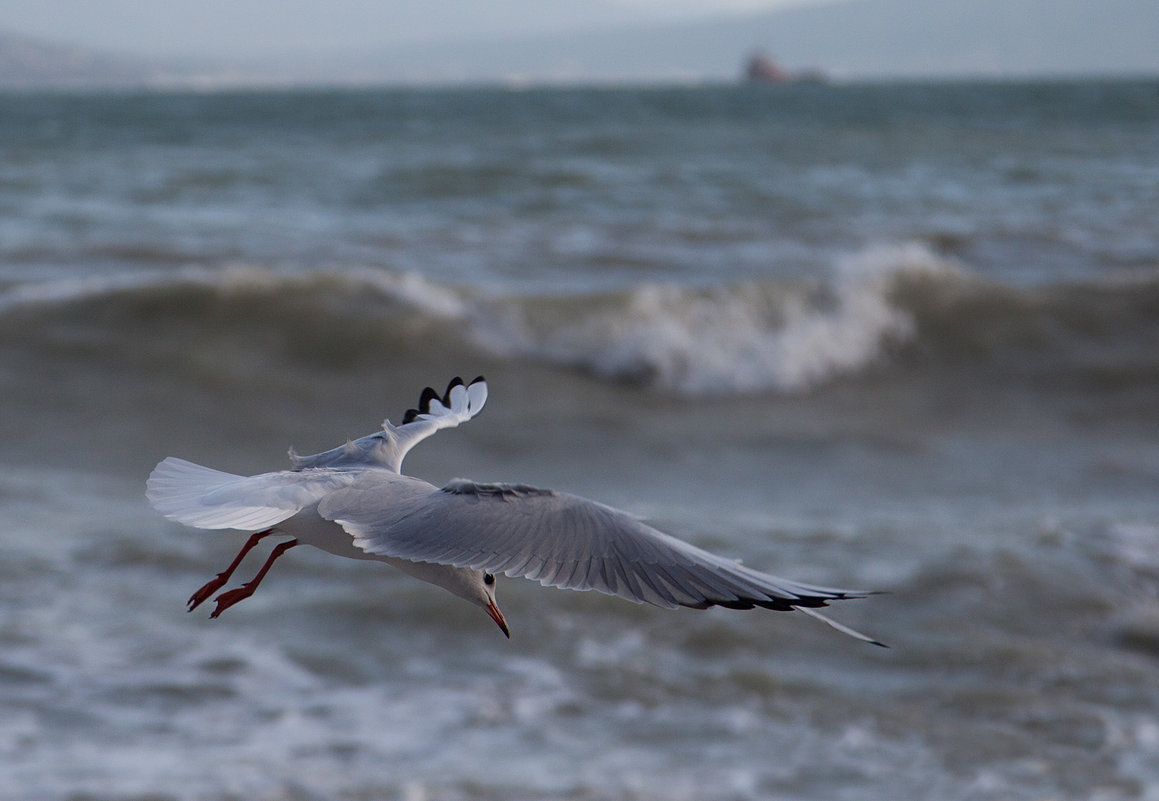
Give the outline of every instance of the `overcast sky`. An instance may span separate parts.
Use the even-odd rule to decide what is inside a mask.
[[[298,50],[365,49],[440,39],[492,38],[550,31],[583,30],[636,21],[666,21],[816,3],[826,0],[436,0],[424,3],[413,0],[137,0],[0,0],[0,31],[101,48],[153,55],[228,57],[260,56]]]

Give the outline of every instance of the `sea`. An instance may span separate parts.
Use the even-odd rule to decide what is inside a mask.
[[[12,93],[0,95],[0,797],[6,801],[908,801],[1159,801],[1159,83],[1157,79],[756,86],[277,90]],[[286,448],[319,452],[398,420],[426,387],[485,374],[491,395],[480,417],[420,444],[403,469],[438,485],[457,477],[555,487],[624,509],[689,542],[794,580],[881,593],[830,605],[829,615],[890,645],[872,648],[796,612],[660,609],[500,576],[498,598],[513,633],[508,641],[479,609],[387,567],[296,548],[279,561],[258,592],[217,619],[184,609],[189,595],[230,562],[245,536],[173,525],[148,507],[143,482],[159,459],[172,455],[242,474],[287,468]],[[255,574],[269,548],[264,544],[240,567],[235,584]]]

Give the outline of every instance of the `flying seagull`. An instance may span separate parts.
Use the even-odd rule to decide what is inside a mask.
[[[290,449],[291,469],[245,477],[223,472],[170,456],[160,462],[147,480],[147,497],[158,511],[171,520],[202,529],[232,529],[252,533],[230,565],[190,597],[190,612],[223,588],[248,552],[269,534],[286,535],[251,581],[217,595],[213,618],[253,593],[276,560],[291,548],[307,543],[337,556],[385,562],[483,608],[508,638],[508,625],[495,600],[496,576],[525,577],[553,587],[595,591],[661,607],[796,610],[821,620],[842,633],[876,645],[883,644],[816,612],[833,600],[864,597],[870,592],[813,586],[775,577],[706,551],[652,528],[628,513],[574,495],[520,484],[478,482],[457,478],[441,488],[401,473],[401,461],[413,446],[442,429],[455,427],[478,414],[488,398],[487,384],[481,376],[468,384],[455,377],[442,395],[428,387],[398,426],[385,420],[381,430],[322,453],[302,457]]]

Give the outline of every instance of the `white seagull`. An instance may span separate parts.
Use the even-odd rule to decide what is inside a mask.
[[[812,586],[776,577],[713,554],[654,529],[628,513],[574,495],[518,484],[482,483],[457,478],[441,488],[400,473],[402,459],[411,448],[440,429],[455,427],[477,415],[487,400],[487,384],[481,376],[468,384],[455,377],[443,395],[428,387],[397,427],[387,420],[379,431],[317,455],[301,456],[290,450],[292,469],[246,477],[223,472],[169,456],[158,464],[148,479],[146,493],[154,508],[171,520],[202,529],[230,529],[253,532],[231,564],[188,599],[190,612],[225,586],[247,553],[269,534],[291,537],[276,546],[253,580],[218,595],[212,618],[252,594],[275,561],[289,549],[304,543],[338,556],[385,562],[483,608],[508,638],[509,628],[495,601],[496,574],[537,580],[544,586],[596,591],[662,607],[796,610],[821,620],[845,634],[878,646],[882,643],[819,614],[816,609],[834,600],[864,597],[870,592]]]

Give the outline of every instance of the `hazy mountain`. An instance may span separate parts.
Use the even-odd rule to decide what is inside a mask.
[[[403,48],[381,56],[375,66],[385,74],[450,80],[522,77],[540,80],[632,80],[729,79],[737,77],[743,58],[755,49],[767,51],[791,68],[816,67],[843,78],[1159,73],[1159,2],[1155,0],[845,0],[835,3],[662,26],[621,28],[587,33],[439,47]]]
[[[305,50],[275,58],[265,57],[193,65],[109,54],[0,34],[0,87],[150,84],[437,83],[512,81],[542,82],[734,80],[746,56],[755,50],[765,50],[791,69],[816,67],[838,78],[991,76],[996,77],[1089,74],[1159,74],[1159,0],[837,0],[832,3],[662,25],[621,22],[603,28],[504,39],[490,27],[469,41],[437,41],[376,49],[354,47]],[[519,5],[512,1],[500,7],[509,10]]]
[[[903,75],[907,76],[1147,73],[1159,73],[1159,3],[1154,0],[892,0],[863,0],[753,17],[751,30],[765,36],[769,47],[788,60],[820,64],[836,73],[860,76]],[[705,41],[708,48],[742,32],[722,26],[715,28],[716,41]]]
[[[45,42],[17,35],[0,34],[0,88],[73,87],[144,84],[150,82],[163,71],[147,59],[91,50],[81,47]]]
[[[428,3],[405,0],[208,0],[201,2],[171,0],[0,0],[0,25],[34,38],[82,43],[90,47],[164,59],[209,59],[234,61],[315,50],[360,51],[459,38],[489,39],[534,36],[606,26],[630,25],[659,17],[661,3],[624,0],[440,0]],[[680,5],[683,0],[662,0],[664,6]]]

